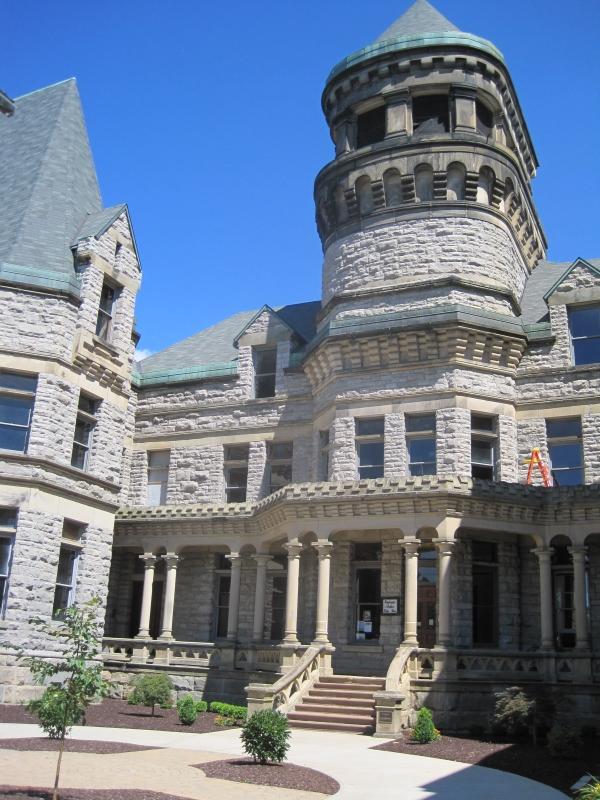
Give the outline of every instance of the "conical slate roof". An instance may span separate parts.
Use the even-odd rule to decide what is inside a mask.
[[[380,42],[404,36],[420,36],[424,34],[444,33],[460,30],[439,12],[426,0],[416,0],[407,11],[383,32],[374,42]]]
[[[0,268],[3,272],[13,267],[65,275],[74,275],[73,259],[70,247],[87,215],[101,211],[102,203],[76,83],[73,78],[15,99],[13,116],[0,116]]]

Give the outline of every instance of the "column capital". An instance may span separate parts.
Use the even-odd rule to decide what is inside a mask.
[[[172,569],[177,568],[179,561],[183,559],[177,554],[175,553],[167,553],[162,555],[162,559],[166,562],[167,569]]]
[[[150,569],[155,567],[158,560],[157,556],[151,553],[145,553],[138,556],[139,558],[144,564],[145,569]]]
[[[241,567],[242,556],[236,552],[231,552],[233,553],[225,554],[225,558],[230,562],[232,569]]]
[[[534,548],[530,551],[537,556],[540,562],[550,562],[551,557],[554,552],[554,548],[546,546],[541,546]]]
[[[325,540],[321,540],[312,543],[312,547],[317,551],[319,559],[327,558],[331,557],[333,549],[333,543],[329,541]]]
[[[456,544],[456,540],[452,540],[436,538],[433,541],[440,556],[452,556],[454,548]]]
[[[405,537],[402,539],[397,540],[401,546],[404,550],[407,557],[414,557],[418,556],[418,551],[422,541],[414,537]]]
[[[287,551],[288,560],[299,558],[301,552],[303,548],[302,545],[294,543],[287,543],[283,545],[283,549]]]
[[[269,554],[256,553],[251,555],[251,558],[256,562],[258,566],[266,566],[273,557]]]
[[[572,555],[573,559],[578,558],[584,558],[587,553],[588,549],[585,545],[577,544],[579,545],[573,545],[567,548],[568,552]]]

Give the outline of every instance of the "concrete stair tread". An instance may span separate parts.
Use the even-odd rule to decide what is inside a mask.
[[[380,685],[385,685],[385,678],[364,676],[338,675],[333,675],[331,676],[324,676],[319,678],[320,681],[325,683],[334,682],[350,682],[366,683]]]
[[[365,691],[336,688],[322,688],[314,685],[309,691],[315,696],[345,697],[352,698],[352,697],[372,700],[373,696],[373,691]]]
[[[290,720],[290,726],[293,728],[306,728],[326,730],[333,730],[345,732],[360,733],[371,733],[374,729],[373,724],[363,724],[319,721],[305,720]]]
[[[307,719],[329,721],[336,720],[361,723],[363,722],[366,724],[373,720],[373,715],[369,714],[353,714],[330,712],[326,713],[319,711],[318,713],[298,707],[298,709],[288,713],[288,719]]]
[[[309,698],[302,701],[297,707],[303,710],[309,710],[321,713],[327,713],[330,711],[333,713],[362,713],[366,714],[370,713],[374,713],[374,708],[372,704],[366,705],[349,705],[333,703],[320,703],[312,702]]]

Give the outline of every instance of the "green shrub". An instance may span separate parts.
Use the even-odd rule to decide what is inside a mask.
[[[138,703],[147,707],[152,707],[152,716],[154,716],[156,705],[162,705],[168,703],[167,708],[171,708],[171,694],[173,685],[169,677],[163,673],[156,673],[139,676],[134,680],[134,689],[133,693],[139,698]]]
[[[195,721],[198,713],[196,705],[196,702],[191,694],[187,694],[177,702],[177,710],[180,722],[185,725],[192,725]]]
[[[527,696],[522,688],[517,686],[513,686],[495,694],[495,708],[493,718],[493,729],[495,733],[510,737],[525,735],[533,726],[536,709],[536,704],[535,700]]]
[[[196,712],[199,713],[206,712],[208,708],[208,703],[203,700],[199,700],[201,701],[196,701]]]
[[[435,726],[430,709],[424,707],[419,710],[416,723],[411,734],[411,740],[418,743],[425,744],[440,739],[440,733]]]
[[[219,715],[218,714],[216,718],[213,723],[221,727],[233,727],[239,722],[235,718]]]
[[[135,688],[129,693],[127,699],[127,703],[130,705],[142,705],[142,700],[140,692]]]
[[[590,776],[590,783],[580,789],[576,794],[577,800],[600,800],[600,779]]]
[[[244,751],[253,757],[255,762],[262,764],[273,762],[279,763],[285,760],[290,745],[289,741],[290,733],[287,718],[278,711],[270,709],[264,709],[254,713],[246,721],[242,730],[241,737]]]
[[[548,750],[553,757],[565,759],[572,759],[577,757],[582,747],[582,738],[577,730],[566,725],[556,722],[547,734],[547,746]]]
[[[65,692],[59,687],[54,685],[47,688],[41,698],[28,702],[27,707],[29,711],[37,716],[41,727],[51,739],[62,739],[65,727],[70,728],[80,722],[84,714],[84,710],[69,703]]]
[[[238,720],[242,722],[246,720],[247,714],[247,707],[215,701],[210,703],[210,711],[218,714],[223,717],[235,720]]]

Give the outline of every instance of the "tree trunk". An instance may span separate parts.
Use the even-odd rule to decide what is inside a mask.
[[[52,800],[60,800],[59,795],[58,788],[60,772],[62,758],[64,750],[65,743],[65,739],[63,735],[60,741],[59,753],[57,763],[54,786],[53,791]]]

